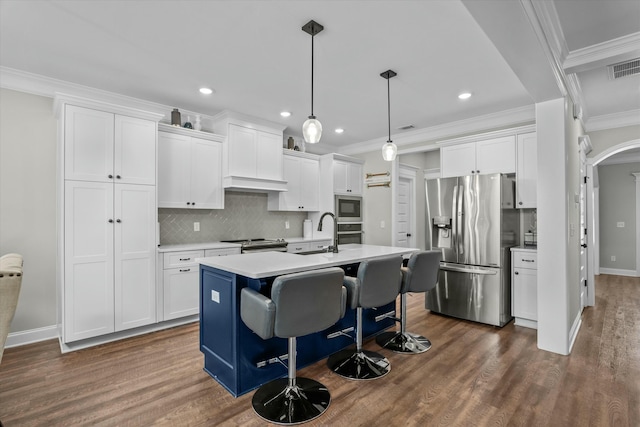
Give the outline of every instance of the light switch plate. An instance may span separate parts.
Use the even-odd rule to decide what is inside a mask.
[[[624,228],[625,226],[625,222],[617,222],[617,228]]]

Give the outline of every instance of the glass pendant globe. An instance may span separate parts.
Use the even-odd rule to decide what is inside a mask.
[[[318,143],[320,140],[322,132],[322,126],[320,122],[312,116],[307,120],[305,121],[302,128],[302,132],[305,140],[305,142],[312,144]]]
[[[382,155],[384,160],[387,161],[391,161],[395,160],[397,153],[397,147],[393,142],[389,141],[383,145],[382,150]]]

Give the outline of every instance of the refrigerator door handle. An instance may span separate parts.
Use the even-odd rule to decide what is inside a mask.
[[[467,273],[483,275],[494,275],[498,274],[498,269],[492,268],[485,268],[477,266],[469,266],[453,265],[444,263],[440,263],[440,270],[445,271],[457,272],[462,273]]]
[[[453,189],[452,206],[452,214],[453,218],[452,223],[452,245],[454,249],[456,256],[456,261],[458,261],[458,216],[457,205],[458,185],[454,185]]]
[[[459,262],[462,260],[460,256],[464,254],[464,225],[463,221],[464,209],[464,188],[462,185],[458,185],[457,198],[457,208],[456,215],[457,227],[456,240],[457,246],[456,246],[458,257]]]

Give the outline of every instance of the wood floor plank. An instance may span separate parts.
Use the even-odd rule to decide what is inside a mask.
[[[596,426],[640,426],[640,279],[601,274],[596,281],[596,306],[585,309],[580,330],[571,355],[563,356],[539,350],[536,345],[536,331],[509,324],[502,329],[433,314],[424,309],[423,295],[411,295],[408,299],[408,330],[428,337],[433,343],[432,349],[420,355],[403,355],[380,349],[373,339],[366,341],[364,348],[384,354],[391,361],[392,371],[380,380],[359,382],[346,380],[328,371],[325,360],[299,370],[298,375],[316,379],[326,385],[332,393],[332,401],[325,415],[305,425],[314,426]],[[259,426],[266,425],[251,409],[251,393],[235,399],[203,370],[203,357],[198,348],[199,325],[195,323],[62,355],[57,341],[48,341],[5,350],[0,370],[0,419],[5,426]]]

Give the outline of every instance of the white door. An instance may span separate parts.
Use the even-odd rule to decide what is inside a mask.
[[[124,184],[115,185],[114,264],[115,312],[115,330],[117,331],[150,324],[156,322],[156,286],[155,273],[156,251],[156,221],[155,186]]]
[[[113,277],[114,265],[113,250],[114,244],[113,235],[115,223],[113,213],[113,184],[109,183],[74,181],[65,181],[65,192],[64,245],[65,249],[64,282],[64,318],[63,341],[70,342],[114,332],[114,308]]]
[[[348,162],[334,160],[333,165],[334,193],[339,194],[348,194],[349,190],[348,173]]]
[[[400,165],[398,182],[396,192],[395,222],[394,227],[395,233],[393,245],[401,247],[416,247],[415,228],[416,230],[415,216],[415,189],[416,171],[406,166]]]
[[[301,175],[302,171],[301,170],[302,166],[301,159],[291,156],[284,156],[284,180],[287,181],[287,189],[288,191],[280,193],[280,209],[285,210],[300,210],[302,206],[300,200],[302,190]]]
[[[158,132],[158,183],[157,187],[158,195],[158,207],[163,208],[186,208],[191,206],[190,194],[191,158],[191,149],[190,138],[186,136],[162,132]]]
[[[536,132],[531,133],[523,134],[517,136],[516,156],[517,156],[516,189],[517,197],[516,208],[537,208],[537,139]]]
[[[115,183],[156,185],[156,123],[152,121],[124,116],[116,115],[115,120],[114,151],[114,163]]]
[[[199,313],[199,267],[195,265],[178,268],[163,270],[164,278],[163,282],[164,288],[164,320],[169,320]]]
[[[580,149],[580,184],[579,207],[580,259],[580,266],[579,281],[580,293],[581,309],[588,305],[588,293],[589,287],[587,282],[588,272],[588,262],[587,227],[587,215],[586,196],[587,186],[586,182],[587,178],[586,163],[586,155],[582,149]]]
[[[362,165],[357,163],[348,163],[347,173],[348,185],[348,193],[355,195],[361,195],[362,191],[363,179]]]
[[[101,182],[113,182],[114,178],[113,162],[114,158],[114,148],[113,144],[114,134],[114,118],[113,114],[85,108],[66,105],[65,110],[65,133],[64,138],[65,179]]]
[[[195,138],[191,138],[191,143],[190,176],[187,180],[190,184],[190,199],[191,207],[203,209],[222,209],[224,206],[224,192],[222,186],[222,143],[199,139]]]

